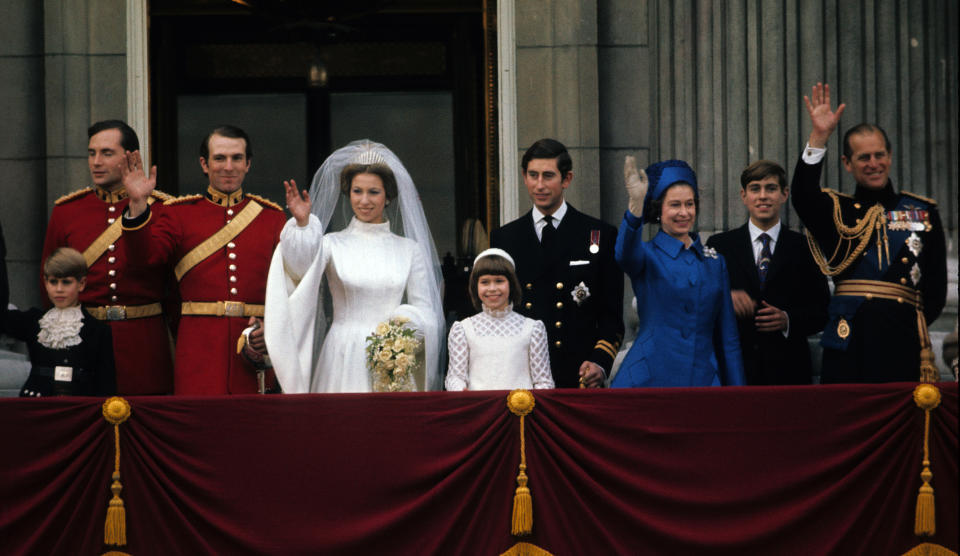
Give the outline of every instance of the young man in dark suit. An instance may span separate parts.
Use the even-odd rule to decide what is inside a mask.
[[[491,245],[505,250],[515,259],[517,274],[523,290],[522,306],[514,309],[526,316],[543,321],[547,328],[552,372],[557,387],[601,387],[620,346],[624,329],[622,314],[623,276],[614,259],[614,248],[617,231],[613,226],[581,213],[564,201],[564,192],[573,180],[572,161],[564,145],[552,139],[540,139],[528,149],[522,159],[523,178],[534,207],[528,213],[494,231],[491,237]]]
[[[749,213],[749,220],[742,227],[709,237],[707,244],[725,256],[730,277],[731,293],[737,318],[747,384],[755,385],[811,384],[812,378],[808,336],[819,332],[826,322],[829,293],[827,282],[812,258],[803,235],[787,228],[781,221],[780,212],[789,195],[784,169],[773,161],[761,160],[749,165],[741,174],[741,198]]]

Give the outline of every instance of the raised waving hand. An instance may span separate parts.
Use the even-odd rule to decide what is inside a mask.
[[[311,208],[311,203],[308,191],[298,189],[294,179],[283,181],[285,192],[286,206],[296,221],[298,226],[303,227],[308,225]]]
[[[638,218],[642,217],[642,213],[649,182],[647,175],[643,169],[637,169],[635,157],[626,155],[624,163],[624,172],[625,186],[628,196],[628,208],[631,213]]]
[[[145,172],[139,150],[131,151],[126,151],[125,156],[120,165],[122,183],[130,200],[128,211],[128,216],[133,219],[143,213],[147,207],[147,201],[156,186],[157,170],[156,166],[151,167],[149,174]]]
[[[804,96],[804,100],[812,125],[811,133],[808,141],[811,147],[824,148],[830,136],[839,124],[840,117],[845,108],[845,104],[840,104],[835,111],[831,108],[830,91],[829,85],[818,83],[812,87],[811,96]]]

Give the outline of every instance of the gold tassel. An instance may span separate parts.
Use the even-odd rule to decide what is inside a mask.
[[[527,535],[532,532],[533,511],[532,508],[532,499],[529,488],[526,486],[528,481],[525,471],[525,464],[520,464],[520,473],[517,479],[519,485],[516,489],[513,504],[512,527],[511,533],[516,536]]]
[[[935,507],[934,490],[930,483],[933,475],[930,469],[929,448],[930,411],[940,404],[940,392],[934,385],[924,383],[918,385],[915,389],[913,395],[915,403],[924,411],[923,457],[921,477],[923,483],[919,490],[916,507],[914,530],[916,536],[933,536],[936,530],[935,521]]]
[[[932,477],[932,473],[926,467],[920,476],[923,478],[924,484],[920,487],[917,501],[915,519],[915,535],[920,536],[930,536],[934,535],[936,530],[935,521],[934,489],[930,486],[929,481]]]
[[[936,367],[935,362],[935,357],[932,348],[925,316],[922,310],[922,306],[917,306],[917,318],[918,334],[921,345],[920,360],[920,376],[919,381],[923,383],[933,383],[939,381],[939,372]]]
[[[533,409],[535,402],[533,395],[528,390],[518,389],[509,393],[507,399],[507,405],[510,411],[520,417],[520,445],[521,459],[517,481],[518,485],[515,492],[513,507],[511,534],[515,536],[529,535],[532,531],[533,520],[532,497],[530,490],[527,485],[528,479],[526,473],[524,419]]]
[[[957,553],[947,548],[940,545],[925,542],[920,544],[903,554],[902,556],[958,556]]]
[[[102,412],[105,419],[114,426],[114,434],[115,454],[111,490],[113,495],[109,503],[104,528],[104,544],[116,546],[126,546],[125,506],[119,492],[123,489],[120,479],[120,458],[119,425],[128,419],[130,415],[130,407],[128,402],[120,397],[111,397],[104,402]]]
[[[120,476],[117,471],[112,476],[113,482],[111,489],[113,496],[109,503],[105,525],[104,538],[105,544],[122,546],[126,544],[125,511],[123,501],[119,495],[122,489],[122,485],[119,480]]]
[[[551,553],[533,544],[522,542],[518,542],[500,556],[553,556]]]
[[[940,374],[935,364],[935,357],[931,348],[929,347],[922,347],[920,357],[921,361],[920,366],[920,382],[927,383],[933,383],[939,381]]]

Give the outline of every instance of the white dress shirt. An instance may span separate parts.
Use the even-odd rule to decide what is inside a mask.
[[[771,238],[769,247],[772,256],[775,250],[781,227],[781,222],[779,221],[772,227],[768,230],[762,230],[758,227],[751,220],[747,222],[751,240],[751,244],[753,248],[754,260],[758,265],[763,243],[758,237],[764,232]]]
[[[542,232],[546,224],[545,216],[535,205],[532,209],[532,215],[536,233],[538,240],[542,239]],[[564,200],[556,211],[552,214],[553,224],[554,228],[558,228],[560,223],[567,211],[567,204]]]
[[[762,230],[749,219],[748,226],[755,263],[758,263],[763,244],[759,238],[760,234],[765,233],[771,238],[769,248],[772,255],[775,251],[776,245],[781,228],[781,221],[779,221],[768,230]],[[781,332],[785,338],[789,336],[789,314],[784,311],[787,317],[787,328]],[[825,149],[819,149],[821,150],[825,152]]]

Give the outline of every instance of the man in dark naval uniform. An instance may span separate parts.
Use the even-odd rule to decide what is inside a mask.
[[[505,250],[515,259],[517,273],[523,292],[522,306],[516,309],[525,316],[543,321],[547,328],[552,372],[557,387],[601,387],[619,348],[624,329],[622,314],[623,276],[613,257],[617,230],[613,226],[579,212],[564,201],[564,191],[573,180],[572,161],[564,145],[552,139],[540,139],[526,151],[521,161],[524,182],[534,206],[528,213],[496,230],[491,235],[491,245]]]
[[[803,235],[787,227],[781,220],[781,209],[790,196],[785,171],[778,163],[767,160],[757,160],[742,171],[740,196],[749,214],[749,220],[741,227],[711,236],[706,244],[716,249],[726,259],[734,308],[736,315],[747,384],[754,385],[810,384],[812,380],[811,357],[807,337],[823,330],[830,296],[827,282],[812,258]]]
[[[936,381],[938,376],[926,326],[940,315],[946,299],[946,254],[944,234],[935,201],[904,191],[896,193],[889,178],[893,150],[884,130],[873,124],[860,124],[848,130],[843,139],[842,163],[857,183],[853,197],[818,187],[827,140],[836,128],[845,105],[841,104],[835,111],[830,107],[829,86],[818,84],[812,89],[812,98],[804,97],[813,127],[808,142],[797,165],[792,183],[794,207],[806,226],[812,252],[823,273],[833,277],[835,288],[821,342],[824,348],[822,378],[823,383],[853,382]]]

